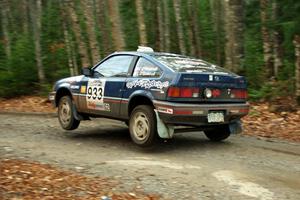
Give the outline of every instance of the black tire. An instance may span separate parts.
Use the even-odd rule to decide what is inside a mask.
[[[72,130],[76,129],[79,126],[80,122],[79,120],[75,119],[73,111],[73,104],[71,99],[70,96],[64,96],[60,98],[58,106],[58,116],[59,122],[62,128],[66,130]]]
[[[134,108],[130,116],[129,125],[129,129],[131,138],[134,143],[141,147],[149,147],[153,145],[156,141],[158,137],[155,113],[153,107],[148,105],[141,105]]]
[[[224,126],[219,126],[214,129],[210,130],[208,130],[204,131],[205,134],[207,138],[211,140],[211,141],[215,141],[216,142],[221,141],[226,139],[230,136],[230,132],[229,127],[228,125],[222,125]]]

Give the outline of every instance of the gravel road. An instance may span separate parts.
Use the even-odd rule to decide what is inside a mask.
[[[177,134],[173,140],[159,144],[150,150],[140,149],[131,142],[126,125],[120,122],[106,119],[97,119],[82,122],[79,129],[69,132],[61,129],[56,118],[51,116],[0,114],[0,157],[15,157],[47,163],[67,169],[76,170],[83,174],[109,177],[120,181],[119,190],[126,190],[130,189],[143,190],[148,193],[157,193],[168,199],[246,199],[274,200],[281,199],[300,199],[300,144],[274,140],[268,141],[239,135],[233,136],[223,143],[214,143],[207,140],[202,133],[185,133]]]

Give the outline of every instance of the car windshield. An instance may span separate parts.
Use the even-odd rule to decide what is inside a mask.
[[[232,73],[223,68],[217,66],[204,61],[203,60],[189,57],[177,55],[154,55],[154,56],[158,61],[174,70],[174,71],[179,72],[188,72],[192,73],[207,72],[217,73],[232,74]]]

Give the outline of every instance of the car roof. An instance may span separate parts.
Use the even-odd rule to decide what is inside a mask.
[[[138,56],[169,56],[184,57],[189,57],[187,56],[186,56],[178,54],[171,53],[161,52],[145,52],[129,51],[121,51],[119,52],[114,52],[112,55],[126,54]]]

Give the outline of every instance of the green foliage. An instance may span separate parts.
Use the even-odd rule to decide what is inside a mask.
[[[135,2],[131,0],[122,0],[124,1],[120,1],[120,13],[122,21],[122,24],[126,24],[126,26],[122,26],[125,38],[126,48],[127,49],[132,51],[136,50],[138,45],[139,45],[139,39],[137,22],[137,18],[135,6]]]
[[[46,76],[46,83],[42,85],[38,84],[32,26],[29,14],[29,8],[24,5],[35,1],[28,1],[10,0],[9,3],[8,30],[11,43],[11,57],[6,56],[2,25],[0,33],[0,97],[7,97],[35,92],[47,93],[53,82],[61,78],[69,76],[68,59],[64,38],[63,27],[63,21],[66,24],[76,58],[75,62],[80,66],[79,44],[76,44],[75,35],[70,23],[70,19],[66,19],[61,12],[61,0],[42,1],[42,28],[41,35],[42,61]],[[268,99],[275,96],[290,95],[294,92],[295,58],[293,39],[295,34],[300,34],[300,1],[296,0],[274,1],[278,3],[279,12],[277,21],[269,20],[265,25],[271,30],[278,30],[282,35],[282,41],[283,67],[279,69],[277,83],[271,83],[265,77],[263,54],[259,0],[245,0],[244,35],[244,46],[245,52],[241,74],[246,76],[249,86],[250,97],[255,100],[263,98]],[[225,58],[224,54],[225,38],[224,26],[217,33],[213,16],[214,9],[219,9],[219,13],[224,14],[222,8],[215,8],[211,0],[192,0],[198,4],[193,7],[198,15],[198,23],[202,53],[202,59],[215,63],[217,59],[217,47],[220,46],[221,56],[220,64],[224,63]],[[124,40],[126,44],[125,50],[136,50],[139,40],[138,26],[136,9],[134,0],[118,1]],[[164,3],[159,0],[142,0],[147,35],[148,45],[158,51],[158,5],[161,10],[162,22],[165,23]],[[106,3],[102,10],[105,20],[97,16],[95,5],[91,10],[95,20],[99,26],[99,19],[106,27],[97,26],[93,28],[96,33],[101,56],[106,57],[108,52],[113,52],[114,45],[111,35],[111,25]],[[167,5],[167,13],[169,17],[170,41],[170,53],[180,53],[173,0],[164,0]],[[88,48],[88,59],[92,60],[91,50],[89,46],[88,28],[81,0],[74,0],[74,6],[75,14],[77,15],[81,38]],[[189,55],[193,44],[188,31],[191,27],[190,12],[186,1],[180,0],[180,7],[185,45]],[[103,44],[104,32],[107,39],[106,45]],[[271,3],[267,11],[271,14]],[[93,0],[94,5],[99,1]],[[226,20],[222,20],[221,25]]]
[[[209,1],[199,1],[199,7],[200,11],[199,20],[199,25],[201,28],[200,35],[200,39],[203,51],[203,59],[205,59],[211,62],[216,63],[216,38],[216,34],[214,30],[213,31],[212,12],[210,6]]]
[[[286,81],[268,82],[262,85],[259,89],[257,89],[249,88],[249,95],[250,99],[254,101],[261,100],[273,100],[278,97],[283,97],[292,96],[293,94],[294,88],[294,84],[293,80],[284,80]]]
[[[60,14],[60,8],[58,3],[54,1],[47,1],[47,5],[43,12],[42,25],[42,33],[41,37],[43,60],[43,65],[45,70],[48,83],[53,83],[58,79],[63,77],[67,77],[69,74],[67,59],[67,54],[65,49],[63,28],[57,28],[62,26],[62,18]]]
[[[21,35],[17,40],[14,45],[12,49],[12,55],[7,62],[7,66],[6,71],[2,70],[0,78],[0,96],[12,97],[18,95],[29,94],[33,92],[37,89],[37,73],[35,65],[36,65],[34,58],[34,48],[32,40],[30,39],[28,35]]]

